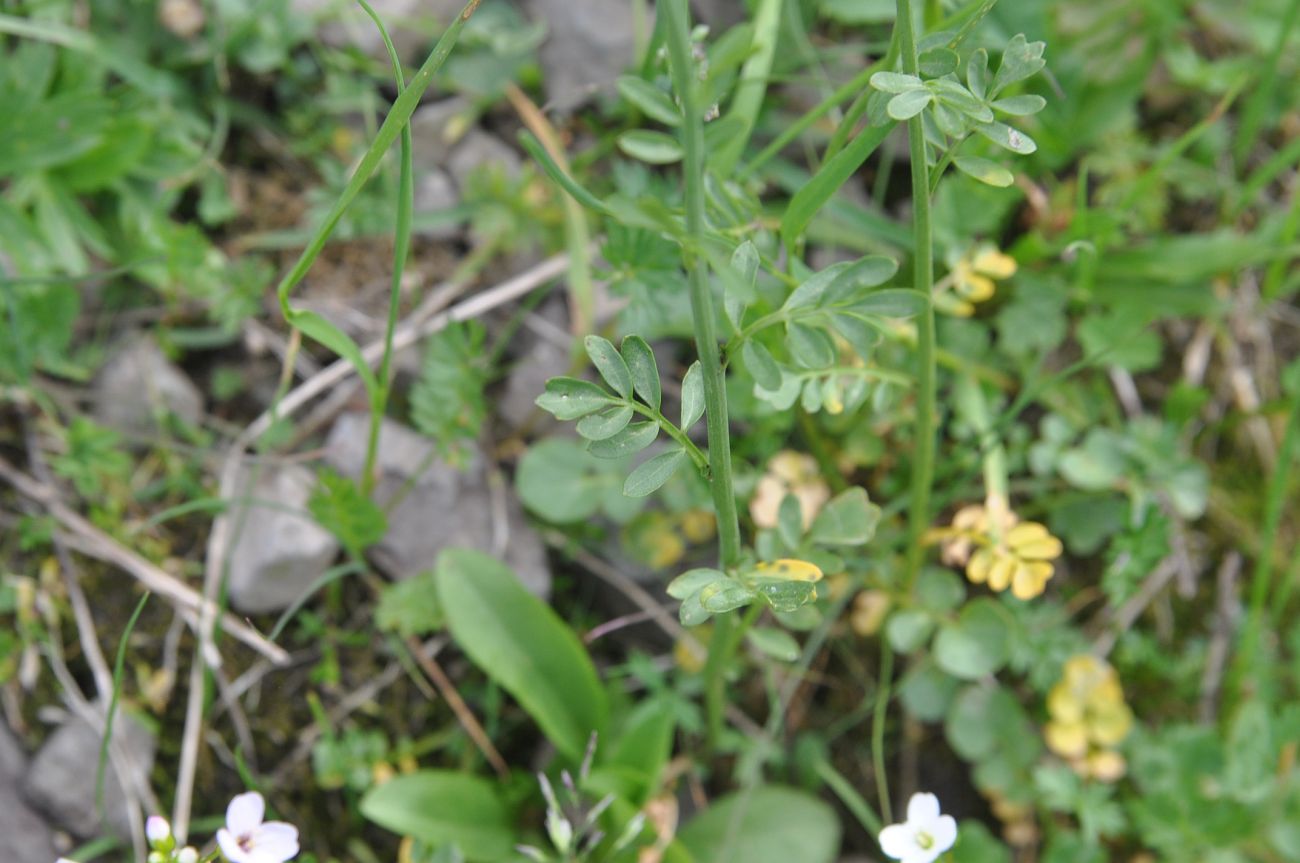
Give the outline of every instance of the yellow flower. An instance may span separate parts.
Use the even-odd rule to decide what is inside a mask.
[[[1126,769],[1125,759],[1115,749],[1127,736],[1132,726],[1132,712],[1125,702],[1117,673],[1106,663],[1088,653],[1070,658],[1064,666],[1062,678],[1049,693],[1046,704],[1051,719],[1043,729],[1047,745],[1054,752],[1068,760],[1079,775],[1109,782],[1122,777]]]
[[[996,280],[1005,280],[1015,274],[1017,267],[1016,260],[1001,252],[994,244],[984,243],[973,248],[950,263],[950,273],[936,288],[951,287],[954,296],[941,295],[936,297],[941,308],[955,315],[965,317],[974,313],[974,305],[989,300],[996,293]]]
[[[1025,522],[1012,527],[1003,534],[1002,541],[996,544],[990,543],[973,554],[966,568],[967,578],[974,583],[987,583],[990,589],[999,592],[1009,587],[1017,598],[1025,600],[1038,596],[1044,591],[1046,583],[1054,574],[1054,566],[1050,561],[1060,556],[1062,549],[1061,541],[1050,534],[1046,527],[1036,522]]]
[[[800,502],[804,529],[808,528],[821,508],[830,499],[830,488],[822,478],[816,462],[811,456],[788,450],[784,450],[774,455],[767,465],[767,472],[759,481],[753,498],[750,503],[750,513],[756,525],[761,528],[775,528],[778,520],[779,507],[786,494],[793,494]]]

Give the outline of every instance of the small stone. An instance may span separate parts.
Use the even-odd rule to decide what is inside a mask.
[[[414,200],[415,230],[420,236],[444,240],[455,238],[460,234],[462,220],[447,220],[433,226],[425,226],[421,224],[421,218],[437,214],[437,218],[443,219],[442,213],[459,205],[460,197],[456,187],[450,176],[444,170],[436,168],[416,178],[414,188]]]
[[[484,166],[491,166],[499,169],[510,179],[517,178],[521,172],[522,160],[516,151],[498,138],[478,128],[468,131],[451,151],[447,164],[448,169],[456,183],[463,189],[468,178],[476,170]]]
[[[531,420],[535,420],[534,431],[554,425],[549,415],[537,408],[536,399],[544,390],[548,379],[569,374],[572,360],[570,348],[558,339],[545,336],[531,325],[534,317],[541,319],[540,326],[550,329],[554,335],[568,335],[568,307],[562,297],[553,295],[545,300],[519,331],[513,342],[508,372],[494,404],[496,412],[513,432],[519,430]]]
[[[431,46],[437,34],[461,12],[465,4],[460,0],[370,0],[370,4],[387,29],[399,56],[404,61],[413,60],[416,52]],[[388,69],[390,61],[379,30],[358,6],[336,0],[291,0],[291,13],[297,16],[309,18],[317,22],[321,41],[334,47],[354,47],[375,59]]]
[[[146,435],[158,432],[160,418],[169,412],[187,425],[198,425],[203,415],[203,396],[186,375],[169,360],[151,337],[140,335],[131,338],[117,348],[105,363],[95,378],[94,413],[97,420],[103,424],[130,434]]]
[[[532,18],[546,22],[547,37],[538,54],[543,73],[545,89],[550,106],[562,111],[570,111],[589,101],[598,93],[613,93],[615,79],[635,61],[634,17],[631,0],[530,0]]]
[[[309,516],[307,506],[315,482],[313,473],[302,465],[264,465],[243,467],[236,499],[252,501],[222,517],[233,519],[234,540],[229,555],[228,599],[233,608],[243,613],[253,614],[279,611],[287,608],[308,592],[337,556],[339,546],[334,537]],[[256,482],[248,488],[255,474]]]
[[[476,549],[498,557],[514,570],[523,585],[537,596],[549,596],[551,577],[542,540],[530,526],[513,494],[507,487],[492,488],[483,456],[476,451],[471,452],[460,469],[439,458],[432,443],[407,426],[385,419],[380,430],[375,498],[382,507],[397,501],[388,511],[389,534],[368,552],[373,564],[390,577],[401,581],[431,569],[443,548],[456,547]],[[342,474],[357,478],[363,469],[369,421],[365,414],[349,413],[338,418],[327,440],[325,461]]]
[[[96,808],[97,789],[96,782],[102,735],[83,719],[73,716],[50,735],[29,765],[23,788],[24,795],[33,807],[45,813],[57,826],[82,839],[98,836],[104,832]],[[114,721],[113,738],[139,783],[146,782],[155,755],[155,740],[151,733],[127,714],[119,712]],[[108,830],[119,836],[129,836],[131,825],[125,791],[115,765],[111,758],[105,768],[103,801]]]
[[[422,105],[413,114],[410,121],[413,150],[412,155],[413,167],[417,173],[446,167],[454,147],[471,127],[473,119],[471,102],[463,97],[453,97]]]

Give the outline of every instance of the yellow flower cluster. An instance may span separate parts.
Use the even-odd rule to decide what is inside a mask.
[[[950,272],[935,288],[951,287],[952,294],[938,293],[935,298],[937,306],[942,310],[961,317],[970,317],[975,309],[975,304],[984,302],[992,298],[996,290],[996,280],[1004,280],[1014,275],[1017,269],[1017,262],[992,244],[986,243],[972,248],[955,260],[950,262]]]
[[[993,531],[992,508],[972,504],[957,512],[950,527],[930,531],[928,539],[942,541],[942,556],[945,564],[963,566],[971,583],[985,584],[997,593],[1009,588],[1018,599],[1026,600],[1040,595],[1054,572],[1053,562],[1063,551],[1062,542],[1050,533],[1044,525],[1036,522],[1022,522],[1005,506],[1000,507],[999,530]]]
[[[822,507],[830,498],[830,488],[821,477],[819,466],[811,456],[789,450],[783,450],[774,455],[769,461],[764,475],[759,481],[754,495],[750,503],[750,513],[756,525],[761,528],[774,528],[777,524],[780,504],[787,494],[793,494],[800,502],[804,529],[808,528]]]
[[[1080,654],[1066,661],[1062,678],[1049,693],[1046,703],[1050,717],[1044,731],[1047,745],[1054,752],[1067,759],[1077,773],[1106,782],[1116,781],[1125,774],[1126,761],[1116,748],[1132,730],[1133,714],[1125,702],[1118,676],[1109,664],[1089,654]]]

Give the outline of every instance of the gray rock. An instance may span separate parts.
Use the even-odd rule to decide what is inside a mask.
[[[530,592],[543,597],[549,595],[551,578],[543,544],[507,487],[492,488],[483,456],[473,451],[459,470],[436,455],[435,447],[417,432],[395,421],[385,420],[380,430],[376,500],[383,505],[396,501],[389,511],[389,531],[385,539],[370,550],[371,561],[393,579],[408,579],[432,567],[440,550],[450,547],[474,548],[496,556],[510,566]],[[359,477],[363,468],[369,420],[365,414],[351,413],[342,415],[332,429],[326,444],[325,461],[345,476]]]
[[[429,171],[446,167],[453,149],[469,128],[462,119],[472,112],[472,104],[464,97],[452,97],[420,106],[413,114],[410,123],[413,148],[412,159],[415,172]]]
[[[10,734],[7,728],[0,725],[0,837],[4,837],[4,859],[13,863],[50,863],[57,855],[50,827],[21,797],[19,790],[27,765],[27,757],[19,744]]]
[[[496,412],[511,430],[518,430],[531,420],[536,420],[535,430],[553,425],[550,415],[539,411],[535,403],[549,378],[569,374],[572,360],[569,349],[555,339],[546,337],[529,326],[531,317],[515,336],[509,371],[495,401]],[[559,333],[568,333],[566,301],[554,294],[542,303],[535,315]]]
[[[371,0],[370,4],[388,31],[396,49],[403,61],[414,61],[414,54],[431,46],[440,29],[460,13],[465,4],[460,0]],[[353,46],[389,68],[389,58],[378,29],[357,5],[339,0],[291,0],[291,11],[297,16],[310,18],[318,23],[318,31],[322,42],[337,47]]]
[[[61,828],[80,838],[90,838],[103,833],[96,807],[96,775],[102,738],[100,733],[82,719],[73,717],[53,732],[32,760],[23,785],[23,793],[30,804],[42,812]],[[155,755],[155,741],[152,734],[127,714],[119,712],[114,723],[113,735],[114,745],[122,752],[138,781],[146,781]],[[111,759],[105,769],[104,804],[107,827],[118,836],[128,836],[131,826],[122,779]]]
[[[196,425],[202,419],[203,403],[201,392],[180,369],[170,362],[153,339],[145,334],[129,338],[116,349],[101,368],[94,381],[94,413],[97,420],[105,425],[132,434],[147,435],[158,431],[160,416],[170,413],[189,425]]]
[[[543,72],[545,89],[550,106],[563,111],[571,110],[590,100],[597,92],[612,93],[615,79],[634,61],[635,48],[631,0],[532,0],[528,3],[533,19],[546,22],[548,34],[538,53]]]
[[[452,239],[461,233],[461,221],[441,221],[435,225],[422,225],[421,218],[454,208],[460,201],[460,196],[452,179],[445,171],[436,168],[431,171],[424,173],[415,180],[413,201],[415,218],[415,230],[417,234],[434,239]]]
[[[314,485],[314,477],[311,471],[300,465],[279,466],[263,464],[259,467],[245,466],[237,486],[239,499],[247,502],[224,517],[234,519],[237,530],[229,556],[228,599],[233,608],[243,613],[262,613],[283,610],[308,591],[335,559],[339,548],[337,541],[307,514],[307,503]]]
[[[521,172],[522,161],[518,153],[511,147],[496,137],[478,128],[472,128],[457,143],[449,155],[447,166],[453,178],[463,188],[466,180],[473,171],[485,166],[492,166],[498,168],[511,178],[517,178]]]

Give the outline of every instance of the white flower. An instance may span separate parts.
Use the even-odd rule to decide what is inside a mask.
[[[908,804],[906,823],[887,826],[880,833],[878,839],[882,851],[888,856],[904,863],[931,863],[954,845],[957,835],[957,825],[952,816],[940,814],[940,805],[937,797],[929,793],[917,793],[912,796]]]
[[[145,833],[147,838],[151,844],[156,844],[164,842],[171,837],[171,833],[170,826],[166,819],[157,815],[149,817],[146,822],[145,829]]]
[[[223,854],[232,863],[284,863],[299,853],[298,828],[284,822],[263,822],[266,803],[258,792],[249,792],[235,797],[228,805],[225,828],[218,830],[216,837]]]
[[[192,846],[186,846],[179,851],[176,857],[177,863],[198,863],[199,857],[198,851]]]

